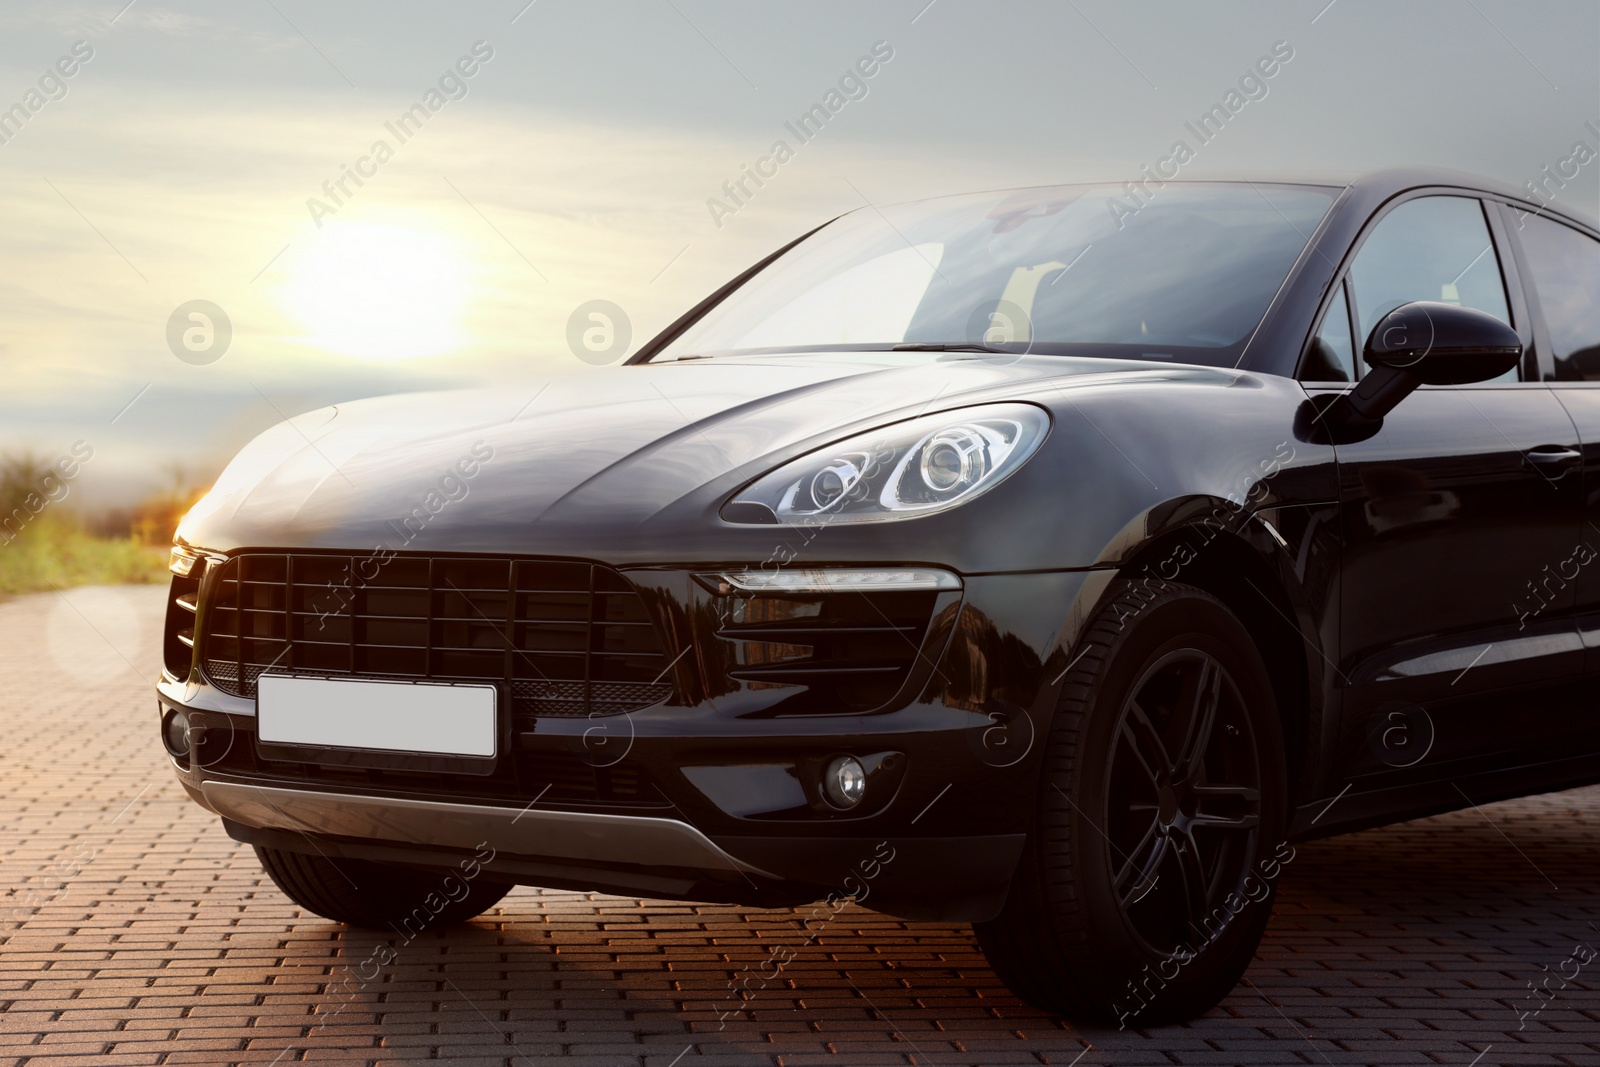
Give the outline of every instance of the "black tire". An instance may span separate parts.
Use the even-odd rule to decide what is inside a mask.
[[[1242,977],[1265,930],[1281,865],[1294,857],[1284,840],[1287,794],[1281,724],[1268,673],[1249,634],[1223,604],[1200,589],[1171,582],[1136,585],[1118,582],[1080,641],[1048,736],[1033,828],[1001,915],[975,927],[981,947],[1003,981],[1021,998],[1042,1009],[1071,1019],[1129,1026],[1154,1025],[1193,1017],[1215,1006]]]
[[[413,935],[427,928],[465,922],[494,906],[510,891],[511,884],[493,880],[481,873],[470,881],[458,872],[429,870],[394,864],[343,858],[336,861],[317,855],[302,854],[259,845],[253,846],[261,864],[275,885],[297,905],[322,917],[353,926],[406,931]]]

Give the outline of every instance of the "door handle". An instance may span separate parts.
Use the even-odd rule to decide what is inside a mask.
[[[1558,477],[1568,469],[1581,461],[1583,455],[1576,450],[1557,445],[1543,445],[1530,450],[1524,454],[1525,463],[1531,468],[1549,476]]]

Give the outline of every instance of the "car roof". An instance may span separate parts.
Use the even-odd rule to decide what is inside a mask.
[[[1280,185],[1302,185],[1347,190],[1365,204],[1380,204],[1411,189],[1432,187],[1457,188],[1473,193],[1494,195],[1523,204],[1546,215],[1562,216],[1590,229],[1600,228],[1600,223],[1573,210],[1536,199],[1528,190],[1471,173],[1438,167],[1409,166],[1388,168],[1353,174],[1305,171],[1228,173],[1189,178],[1149,179],[1151,183],[1185,185],[1246,183]],[[1120,179],[1080,180],[972,191],[976,193],[998,193],[1092,185],[1119,185],[1130,180],[1127,175]],[[916,202],[958,194],[943,194],[909,201]],[[1130,179],[1137,184],[1147,179],[1137,175]]]
[[[1239,358],[1241,368],[1292,377],[1302,350],[1308,326],[1359,237],[1385,205],[1406,194],[1439,192],[1500,198],[1512,205],[1512,210],[1562,221],[1599,238],[1595,224],[1535,198],[1531,192],[1462,172],[1439,168],[1410,167],[1379,170],[1346,181],[1342,194],[1311,237],[1306,249]]]
[[[1473,174],[1444,168],[1420,167],[1378,169],[1343,182],[1346,187],[1374,194],[1383,200],[1411,189],[1423,187],[1455,187],[1470,191],[1491,194],[1549,213],[1561,214],[1594,228],[1595,223],[1570,209],[1558,207],[1536,198],[1528,190]]]

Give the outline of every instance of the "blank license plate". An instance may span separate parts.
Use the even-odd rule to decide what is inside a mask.
[[[263,674],[258,681],[258,738],[264,743],[478,757],[495,757],[497,744],[496,686],[305,677]]]

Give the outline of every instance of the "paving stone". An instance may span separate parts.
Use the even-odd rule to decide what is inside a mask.
[[[56,594],[0,603],[0,674],[17,681],[50,675],[49,686],[12,685],[0,698],[0,889],[0,1067],[311,1063],[693,1067],[822,1064],[1048,1064],[1092,1067],[1188,1064],[1473,1064],[1600,1065],[1600,995],[1587,968],[1548,1002],[1528,999],[1529,985],[1556,971],[1577,943],[1600,946],[1600,787],[1514,801],[1298,846],[1283,874],[1272,925],[1245,982],[1203,1019],[1148,1031],[1072,1025],[1025,1006],[998,982],[965,924],[906,922],[849,906],[818,929],[809,908],[766,910],[519,888],[477,922],[416,937],[373,982],[340,996],[335,987],[386,938],[305,915],[272,887],[253,857],[178,789],[160,749],[150,684],[127,664],[156,664],[162,590],[118,591],[140,622],[142,637],[115,650],[87,640],[68,657],[50,645]],[[733,990],[778,944],[798,949],[778,977],[742,1000]]]

